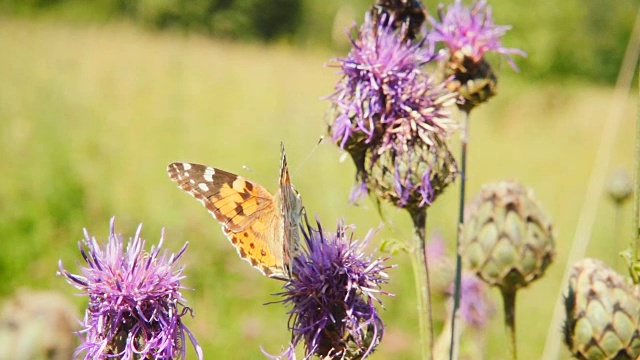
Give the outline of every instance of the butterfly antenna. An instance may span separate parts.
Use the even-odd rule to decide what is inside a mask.
[[[316,151],[323,142],[324,142],[325,138],[324,136],[320,136],[318,140],[311,150],[309,151],[305,157],[296,167],[294,171],[291,173],[296,174],[304,164],[308,162],[311,157]]]

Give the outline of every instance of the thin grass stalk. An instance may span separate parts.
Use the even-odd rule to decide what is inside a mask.
[[[427,217],[426,208],[410,210],[414,228],[414,254],[412,262],[416,287],[416,295],[418,299],[418,307],[417,305],[420,333],[420,339],[422,359],[433,359],[434,340],[431,292],[431,287],[427,261],[426,252],[426,221]]]
[[[634,209],[633,232],[635,239],[634,260],[635,262],[639,258],[640,246],[640,76],[638,76],[638,98],[636,120],[636,124],[635,145],[636,149],[635,158],[635,163],[636,167],[635,170]],[[639,19],[640,19],[640,11],[639,13]],[[640,23],[638,19],[637,23]]]
[[[585,255],[594,222],[596,218],[598,204],[603,194],[605,181],[617,132],[622,121],[622,116],[628,96],[633,76],[640,52],[640,8],[634,26],[617,79],[610,109],[604,124],[601,139],[594,162],[593,170],[590,176],[585,196],[585,201],[580,211],[578,222],[567,260],[564,273],[558,291],[552,319],[549,325],[542,359],[558,359],[562,337],[558,335],[564,315],[564,297],[563,292],[567,284],[572,265]],[[634,223],[638,222],[637,215]],[[638,248],[636,244],[636,257]]]
[[[456,328],[459,323],[459,312],[461,292],[461,278],[462,264],[460,251],[461,229],[464,222],[464,214],[466,187],[466,179],[467,149],[469,133],[469,119],[470,115],[469,111],[463,111],[464,116],[461,140],[461,165],[459,171],[460,180],[459,213],[456,235],[456,260],[454,298],[454,305],[451,320],[451,334],[449,360],[458,359],[459,339],[459,332],[456,331]]]
[[[622,249],[620,236],[621,236],[622,214],[622,209],[623,207],[621,203],[617,202],[614,205],[615,209],[614,210],[614,225],[613,234],[614,244],[612,264],[618,263],[620,261],[621,257],[618,255]],[[624,240],[623,244],[628,244],[628,242]]]

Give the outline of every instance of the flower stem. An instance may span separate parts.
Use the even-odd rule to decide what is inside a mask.
[[[460,175],[460,191],[459,214],[456,234],[456,262],[455,277],[454,304],[451,321],[451,344],[449,356],[449,360],[457,359],[458,355],[457,353],[458,345],[459,335],[456,331],[456,326],[459,321],[459,316],[458,311],[460,306],[461,286],[461,271],[462,266],[460,250],[460,234],[464,219],[465,193],[466,178],[467,148],[469,132],[469,111],[463,111],[464,116],[461,143],[461,165],[459,173]]]
[[[413,265],[416,288],[416,293],[418,300],[418,313],[420,332],[420,340],[423,359],[433,359],[434,338],[433,329],[433,321],[431,301],[431,288],[426,253],[425,238],[426,240],[426,208],[416,209],[410,211],[414,227],[414,255],[412,263]]]
[[[501,291],[503,299],[505,319],[505,324],[510,337],[510,347],[512,358],[513,360],[517,360],[517,345],[516,338],[515,315],[515,311],[516,291],[513,289],[509,289],[501,288]]]
[[[636,158],[635,181],[634,210],[633,233],[635,237],[634,262],[638,261],[640,250],[640,89],[639,87],[638,100],[638,107],[637,112],[635,142],[636,152],[635,156]],[[639,11],[639,20],[640,18],[640,9]],[[640,76],[638,82],[640,85]]]

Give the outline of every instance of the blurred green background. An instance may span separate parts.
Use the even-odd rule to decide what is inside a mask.
[[[217,224],[199,204],[176,188],[164,173],[167,163],[177,160],[200,162],[236,172],[275,191],[278,176],[279,142],[285,142],[293,179],[311,215],[317,213],[328,230],[341,218],[356,225],[358,238],[382,222],[370,201],[359,208],[346,204],[355,171],[350,161],[339,162],[340,152],[332,144],[315,145],[326,130],[328,103],[320,98],[332,92],[337,70],[324,66],[330,58],[347,53],[343,29],[360,18],[369,1],[147,0],[28,0],[0,0],[0,159],[4,170],[0,180],[0,297],[5,298],[21,287],[63,290],[71,298],[76,291],[55,275],[59,258],[73,272],[81,256],[76,248],[84,227],[99,239],[107,236],[109,218],[115,214],[117,229],[129,237],[143,221],[143,237],[155,243],[163,226],[167,233],[166,247],[175,252],[187,241],[191,242],[183,260],[187,267],[184,294],[195,311],[196,318],[185,320],[204,347],[206,359],[261,358],[260,345],[273,354],[289,341],[285,308],[269,304],[281,283],[263,278],[235,255]],[[551,314],[597,148],[612,102],[614,82],[639,5],[634,0],[540,1],[522,6],[513,1],[492,1],[497,24],[514,24],[503,43],[526,50],[530,57],[516,60],[522,71],[516,74],[502,63],[498,96],[472,114],[468,198],[474,197],[482,183],[513,178],[531,186],[556,225],[558,258],[545,277],[520,293],[518,308],[520,359],[540,359]],[[417,328],[413,279],[408,255],[399,254],[391,260],[400,267],[390,271],[391,283],[384,289],[397,295],[385,300],[386,336],[373,359],[417,358]],[[589,252],[622,270],[617,253],[627,244],[631,231],[615,240],[614,205],[602,198]],[[428,232],[439,231],[453,250],[457,211],[457,183],[446,192],[429,211]],[[634,121],[637,96],[631,96],[625,104],[624,118],[615,143],[613,165],[632,170]],[[406,213],[384,208],[389,221],[376,239],[409,239],[412,231]],[[499,311],[488,330],[487,359],[507,359],[502,318]],[[623,229],[631,229],[631,206],[624,206]],[[440,328],[445,306],[439,303],[435,310]],[[491,291],[497,309],[501,307],[497,291]],[[85,299],[74,298],[80,309]]]
[[[266,42],[284,42],[305,48],[346,47],[344,31],[355,20],[360,21],[365,10],[371,6],[372,0],[328,0],[324,1],[302,0],[86,0],[0,0],[0,14],[30,18],[51,18],[83,23],[103,24],[115,21],[132,22],[149,29],[186,33],[197,33],[220,39]],[[489,2],[494,9],[495,23],[514,25],[507,38],[506,45],[521,48],[530,54],[528,60],[521,63],[523,76],[531,80],[542,80],[550,78],[585,78],[601,83],[613,83],[639,6],[637,0],[567,0],[563,1],[541,0],[525,4],[509,0],[494,0]],[[438,2],[422,2],[431,15],[436,13]]]

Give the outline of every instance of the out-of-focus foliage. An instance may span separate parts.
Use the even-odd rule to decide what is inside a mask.
[[[192,30],[222,37],[246,39],[259,39],[269,41],[277,38],[294,34],[300,23],[302,12],[301,2],[297,0],[272,0],[268,1],[254,0],[120,0],[128,5],[123,8],[124,12],[131,17],[155,28],[162,29],[175,27],[187,30]]]
[[[0,13],[29,15],[50,14],[67,18],[100,19],[127,18],[156,29],[178,29],[232,39],[273,41],[285,38],[297,43],[327,46],[336,45],[337,38],[345,45],[347,37],[342,35],[342,28],[346,31],[353,21],[361,22],[365,11],[374,0],[355,0],[351,1],[333,0],[318,1],[308,0],[78,0],[0,0]],[[488,2],[493,8],[497,24],[513,24],[513,30],[506,36],[505,45],[524,49],[530,54],[528,59],[518,61],[525,75],[533,79],[546,78],[585,77],[596,81],[613,83],[617,74],[639,5],[638,0],[605,0],[567,1],[541,0],[525,4],[508,0],[492,0]],[[430,13],[435,15],[437,2],[423,1]]]
[[[637,0],[620,0],[616,1],[598,0],[537,1],[526,4],[503,0],[492,1],[496,22],[500,24],[510,24],[514,27],[506,36],[506,45],[520,48],[528,52],[529,59],[518,61],[524,75],[537,78],[580,77],[602,82],[613,83],[616,79],[640,4]]]
[[[52,13],[59,16],[88,18],[94,20],[116,18],[128,18],[149,27],[162,30],[175,28],[191,32],[202,33],[218,37],[241,39],[256,39],[268,41],[293,35],[300,26],[302,18],[302,2],[297,0],[271,0],[267,1],[255,0],[99,0],[88,2],[77,0],[0,0],[0,10],[6,13],[23,14]]]

